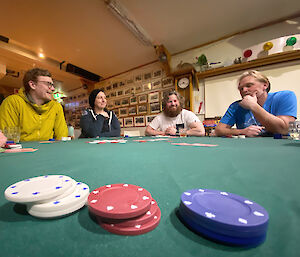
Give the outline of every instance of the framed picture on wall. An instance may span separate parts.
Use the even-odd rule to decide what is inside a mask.
[[[121,106],[121,100],[115,100],[114,102],[114,106],[117,107]]]
[[[146,126],[148,126],[151,122],[156,116],[157,115],[147,115],[146,118]]]
[[[139,74],[135,76],[135,82],[141,82],[142,80],[142,76],[143,75]]]
[[[139,94],[138,99],[139,104],[143,103],[147,103],[147,95],[140,95]]]
[[[126,80],[126,84],[132,84],[134,82],[134,78],[132,77],[131,77]]]
[[[136,85],[135,89],[135,93],[141,93],[143,90],[143,88],[141,84],[137,84],[139,85]]]
[[[152,89],[160,89],[161,87],[161,80],[159,79],[160,80],[156,80],[152,82]]]
[[[150,112],[151,114],[155,113],[159,113],[161,110],[161,105],[158,101],[157,103],[150,103]]]
[[[151,82],[147,82],[149,83],[143,84],[143,91],[146,91],[151,90],[152,86]]]
[[[118,118],[119,116],[119,109],[113,109],[113,111]]]
[[[152,72],[146,72],[148,73],[144,73],[143,76],[143,81],[147,81],[151,79],[152,77]]]
[[[118,119],[120,123],[120,127],[123,128],[124,126],[124,122],[123,118],[118,118]]]
[[[117,89],[118,87],[118,83],[116,82],[112,84],[112,89]]]
[[[124,117],[128,116],[128,108],[120,108],[119,111],[119,115],[120,117]]]
[[[167,87],[174,86],[173,78],[171,77],[165,77],[167,78],[163,78],[162,81],[162,87]]]
[[[129,98],[124,98],[122,99],[121,100],[121,106],[129,106]]]
[[[138,114],[147,114],[147,109],[148,111],[147,104],[141,104],[143,105],[139,105],[138,108]]]
[[[110,86],[109,84],[106,88],[106,91],[110,91],[112,88],[111,84]]]
[[[123,96],[123,90],[119,90],[118,89],[117,94],[118,97]]]
[[[124,127],[133,127],[133,117],[127,117],[125,118],[124,119]]]
[[[136,115],[137,113],[137,106],[132,106],[128,108],[128,115]]]
[[[134,105],[138,103],[138,101],[137,96],[133,96],[131,97],[130,98],[130,105]]]
[[[162,77],[162,73],[163,73],[162,69],[158,69],[153,71],[153,76],[152,77],[153,79]]]
[[[116,97],[116,91],[112,91],[110,94],[110,96],[111,98]]]
[[[124,96],[132,95],[131,94],[131,88],[127,88],[125,89],[124,90],[124,94],[123,92]]]
[[[144,127],[145,125],[145,116],[137,116],[135,117],[134,118],[134,126],[139,127]]]
[[[148,94],[148,102],[150,103],[159,102],[160,98],[159,97],[159,92],[155,92]]]
[[[107,108],[110,109],[114,108],[114,105],[113,100],[112,102],[111,100],[107,102]]]
[[[119,87],[121,87],[125,85],[125,81],[120,81],[119,83]]]

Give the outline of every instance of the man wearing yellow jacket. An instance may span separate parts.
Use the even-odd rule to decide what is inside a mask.
[[[59,103],[53,100],[53,93],[55,89],[51,75],[48,70],[43,70],[38,68],[34,68],[26,72],[23,79],[24,88],[21,88],[17,94],[9,96],[3,101],[0,107],[0,128],[2,131],[7,127],[20,127],[21,131],[21,141],[31,141],[48,140],[54,138],[59,140],[63,137],[68,137],[68,131],[62,107]]]

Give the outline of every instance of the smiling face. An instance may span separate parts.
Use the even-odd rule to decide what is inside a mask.
[[[238,86],[238,90],[239,90],[242,97],[243,98],[247,95],[254,95],[254,94],[259,98],[267,94],[267,90],[266,92],[268,86],[267,83],[261,82],[252,76],[245,76],[240,82]]]
[[[100,91],[97,95],[95,99],[94,108],[100,110],[104,109],[105,108],[107,104],[106,95],[105,96],[104,92]]]
[[[40,105],[52,100],[53,98],[53,93],[55,89],[54,86],[52,78],[48,76],[38,76],[36,81],[29,81],[30,90],[29,92],[36,104]]]
[[[168,100],[165,107],[164,112],[168,117],[175,117],[180,113],[182,109],[179,101],[176,95],[174,94],[170,95],[169,94]]]

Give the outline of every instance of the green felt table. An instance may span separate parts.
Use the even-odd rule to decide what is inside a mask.
[[[300,248],[300,180],[299,159],[300,142],[289,140],[276,140],[272,138],[249,138],[243,139],[221,138],[173,138],[168,141],[136,143],[140,138],[128,138],[127,144],[88,144],[86,138],[67,142],[57,142],[50,144],[41,144],[37,142],[23,143],[23,147],[38,147],[38,151],[31,153],[0,153],[0,184],[2,192],[0,198],[0,256],[34,256],[71,256],[75,257],[114,256],[146,257],[163,256],[203,256],[207,257],[228,256],[299,256]],[[37,219],[27,214],[23,206],[9,202],[4,197],[4,190],[10,185],[23,179],[48,174],[64,174],[89,185],[90,191],[106,184],[125,183],[138,185],[148,190],[157,202],[162,212],[162,216],[159,226],[147,234],[136,236],[121,236],[109,233],[101,228],[90,218],[87,207],[63,218],[48,220]],[[226,191],[243,196],[263,206],[268,212],[270,217],[267,238],[263,244],[255,248],[246,249],[238,247],[227,246],[210,241],[192,232],[181,223],[175,213],[179,204],[181,193],[192,188],[205,188]],[[170,144],[174,142],[217,144],[217,147],[178,146]]]

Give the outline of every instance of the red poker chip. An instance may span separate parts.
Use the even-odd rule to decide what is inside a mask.
[[[122,235],[137,235],[144,234],[151,231],[157,227],[160,221],[161,217],[161,212],[159,208],[158,208],[156,213],[151,220],[146,223],[142,224],[137,224],[133,226],[128,227],[124,227],[120,226],[117,224],[110,224],[104,223],[98,220],[99,225],[104,229],[112,233]]]
[[[134,218],[128,219],[121,219],[121,220],[102,218],[98,216],[97,217],[98,221],[102,223],[113,224],[118,226],[119,227],[132,227],[136,225],[142,225],[152,220],[157,213],[159,208],[155,200],[153,198],[152,200],[150,209],[144,214],[140,216]]]
[[[103,186],[92,191],[89,196],[88,199],[89,210],[95,215],[100,216],[105,218],[116,219],[127,219],[139,216],[147,212],[150,208],[152,199],[151,195],[148,191],[141,187],[135,185],[127,184],[114,184]]]

